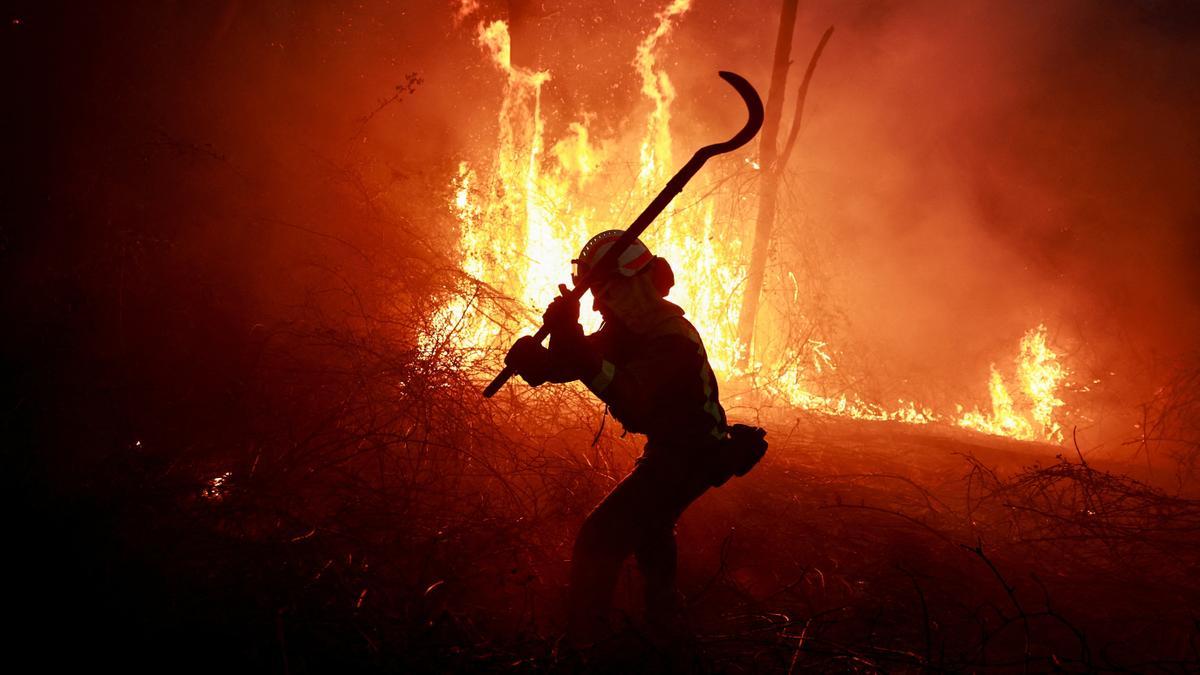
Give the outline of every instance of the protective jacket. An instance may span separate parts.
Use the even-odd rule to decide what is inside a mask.
[[[643,316],[638,332],[616,321],[608,321],[595,333],[585,336],[577,325],[577,334],[552,336],[541,362],[524,369],[521,375],[531,383],[581,381],[608,406],[614,417],[629,431],[647,435],[649,447],[679,447],[710,443],[723,437],[726,429],[726,415],[719,402],[718,386],[700,336],[681,308],[661,299],[653,311]]]

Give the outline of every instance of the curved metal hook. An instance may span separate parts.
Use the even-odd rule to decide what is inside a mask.
[[[727,141],[702,147],[696,154],[703,154],[705,158],[718,154],[728,153],[741,147],[750,141],[757,133],[762,125],[764,117],[764,110],[763,103],[759,95],[752,85],[744,77],[729,71],[719,71],[718,75],[732,86],[742,98],[747,108],[748,114],[747,121],[744,126],[737,134]]]

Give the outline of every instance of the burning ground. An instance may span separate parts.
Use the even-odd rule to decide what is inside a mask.
[[[594,232],[627,224],[696,147],[727,137],[745,113],[714,72],[736,70],[768,95],[780,6],[692,1],[630,3],[222,4],[209,8],[133,4],[112,10],[26,6],[5,19],[12,173],[3,231],[6,379],[4,424],[16,498],[22,641],[48,662],[93,660],[178,669],[242,666],[279,671],[663,667],[633,618],[620,643],[593,655],[556,649],[570,542],[585,513],[630,466],[640,448],[578,387],[508,387],[490,401],[478,396],[513,337],[530,331],[580,245]],[[778,144],[786,144],[805,67],[825,29],[836,28],[815,68],[792,154],[771,169],[757,143],[711,162],[645,236],[677,268],[673,295],[704,334],[731,418],[766,425],[772,450],[755,472],[703,497],[681,521],[682,583],[695,640],[687,663],[708,670],[1191,670],[1197,668],[1197,400],[1198,63],[1195,10],[1176,3],[918,4],[806,3],[798,9]],[[752,338],[739,330],[765,176],[775,170],[780,188]],[[636,575],[628,575],[619,603],[636,618]]]

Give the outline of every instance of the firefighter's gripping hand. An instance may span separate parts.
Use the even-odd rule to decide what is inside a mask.
[[[568,334],[574,335],[582,332],[579,326],[580,306],[578,299],[567,298],[568,292],[564,284],[559,286],[561,295],[553,300],[548,307],[543,316],[544,325],[549,329],[551,336],[560,336]]]
[[[516,341],[510,349],[505,358],[505,366],[510,366],[531,386],[539,386],[546,381],[545,372],[545,365],[548,358],[548,352],[531,336],[523,336]]]

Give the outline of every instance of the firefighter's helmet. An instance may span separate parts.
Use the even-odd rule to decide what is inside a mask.
[[[666,260],[653,255],[645,244],[639,239],[635,239],[617,259],[615,269],[608,270],[607,274],[601,273],[602,277],[614,274],[628,278],[646,272],[650,272],[655,286],[664,298],[674,283],[673,272]],[[572,279],[577,285],[593,268],[624,233],[620,230],[608,230],[594,236],[585,245],[577,258],[573,260]]]

